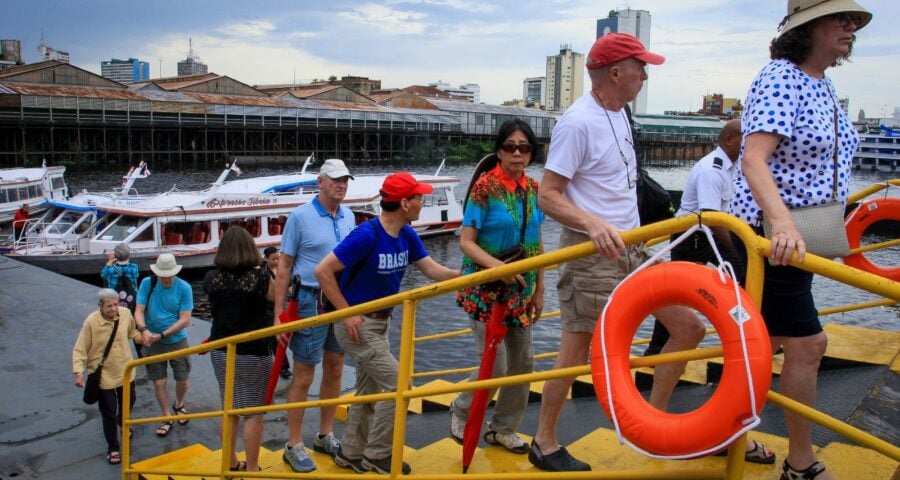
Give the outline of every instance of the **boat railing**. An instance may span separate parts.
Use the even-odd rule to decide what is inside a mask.
[[[129,378],[137,366],[208,352],[214,349],[226,348],[226,370],[223,409],[191,413],[185,416],[168,416],[133,418],[129,406],[129,389],[123,391],[123,430],[139,425],[178,420],[220,419],[223,431],[221,463],[215,468],[183,470],[173,466],[136,468],[131,460],[130,439],[126,434],[122,440],[123,479],[139,474],[176,475],[193,477],[300,478],[309,475],[268,471],[260,473],[230,471],[230,453],[236,447],[231,442],[233,417],[296,409],[392,400],[396,402],[391,471],[390,478],[399,478],[404,452],[408,406],[412,399],[590,374],[592,368],[588,365],[455,384],[415,386],[413,382],[417,309],[420,301],[440,295],[452,294],[463,288],[558,264],[596,253],[596,247],[590,241],[455,279],[428,285],[362,304],[295,322],[283,324],[194,346],[178,351],[132,361],[126,366],[125,378]],[[402,304],[402,320],[397,387],[393,392],[236,409],[233,404],[237,344],[336,322],[349,317],[390,308]],[[695,224],[726,228],[740,238],[748,249],[746,290],[757,306],[761,301],[764,261],[771,248],[769,240],[759,236],[744,222],[724,213],[706,212],[680,217],[622,232],[622,239],[628,246],[686,230]],[[619,478],[722,478],[733,480],[742,478],[744,469],[744,441],[736,441],[728,448],[728,459],[724,468],[667,471],[649,470],[575,472],[516,472],[516,478],[556,479]],[[873,293],[893,302],[900,301],[900,283],[810,254],[800,264],[795,253],[790,265]],[[852,426],[770,391],[767,396],[769,401],[843,435],[896,461],[900,461],[900,448]],[[634,368],[722,357],[722,347],[716,346],[643,357],[632,357],[630,364]],[[403,478],[443,479],[458,478],[499,479],[509,477],[509,472],[483,474],[404,475]],[[352,478],[348,475],[318,474],[317,478]]]

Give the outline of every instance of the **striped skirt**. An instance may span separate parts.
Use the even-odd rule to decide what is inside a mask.
[[[244,408],[262,406],[264,402],[266,391],[273,362],[273,356],[236,355],[233,408]],[[226,352],[218,350],[212,350],[210,355],[215,374],[219,387],[220,399],[224,405],[225,374],[226,366]]]

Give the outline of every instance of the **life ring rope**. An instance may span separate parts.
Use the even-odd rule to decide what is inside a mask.
[[[714,240],[712,232],[708,226],[699,223],[694,225],[675,240],[655,254],[623,279],[610,295],[602,313],[599,327],[605,375],[605,383],[611,420],[615,428],[619,443],[627,445],[634,450],[648,457],[659,459],[688,459],[708,455],[722,450],[747,432],[760,424],[755,395],[755,390],[744,324],[752,317],[743,306],[736,275],[733,266],[722,257]],[[612,395],[612,384],[608,357],[606,335],[606,323],[607,311],[618,289],[637,273],[655,264],[667,253],[698,230],[703,230],[715,254],[718,264],[716,268],[720,280],[724,285],[731,277],[737,305],[729,311],[729,316],[736,324],[740,333],[741,347],[749,397],[751,417],[740,420],[744,426],[726,440],[715,446],[701,451],[678,455],[662,455],[649,452],[634,444],[623,436]]]

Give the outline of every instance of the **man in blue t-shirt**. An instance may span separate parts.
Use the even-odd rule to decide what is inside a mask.
[[[406,269],[411,263],[432,280],[441,281],[459,277],[459,272],[441,265],[429,257],[419,237],[408,224],[418,219],[422,206],[422,196],[433,191],[432,185],[420,183],[409,173],[401,172],[386,177],[381,190],[381,215],[359,226],[318,264],[315,271],[320,288],[337,310],[398,293]],[[335,324],[335,335],[342,348],[354,361],[357,369],[356,396],[395,390],[397,379],[397,360],[390,351],[388,337],[391,308],[348,318]],[[373,404],[351,404],[340,449],[333,455],[337,466],[353,469],[356,473],[371,471],[384,474],[390,471],[395,401],[384,401]],[[408,474],[411,468],[404,462],[403,473]],[[334,277],[340,272],[340,286]]]
[[[162,254],[150,268],[157,278],[156,282],[150,277],[144,278],[139,288],[135,313],[136,326],[141,333],[144,347],[142,352],[143,356],[162,354],[182,349],[188,347],[186,327],[189,325],[193,306],[192,290],[189,284],[176,276],[182,268],[172,254]],[[188,356],[167,361],[174,375],[176,400],[171,406],[176,415],[188,413],[184,407],[184,401],[189,386],[188,379],[191,366]],[[154,393],[164,416],[171,415],[167,385],[167,362],[146,364],[148,377],[154,384]],[[173,422],[165,421],[156,429],[156,436],[165,437],[173,426]],[[179,420],[180,425],[188,424],[188,420]]]
[[[346,207],[341,206],[350,182],[353,178],[344,163],[337,159],[328,159],[321,166],[317,180],[319,191],[313,201],[294,209],[288,219],[282,237],[282,248],[276,276],[274,314],[279,324],[290,277],[300,277],[299,292],[295,292],[298,300],[298,317],[307,318],[317,315],[317,299],[319,295],[319,285],[313,272],[315,267],[355,226],[354,214]],[[323,363],[319,399],[336,398],[340,392],[344,360],[344,354],[335,337],[333,324],[304,329],[279,337],[279,341],[290,346],[294,361],[293,377],[287,392],[287,401],[291,403],[306,401],[314,376],[316,364]],[[304,409],[290,409],[288,414],[289,437],[282,458],[295,472],[306,473],[316,470],[316,465],[305,449],[302,434]],[[320,409],[319,431],[314,438],[312,446],[315,451],[332,455],[341,445],[332,432],[336,406],[325,406]]]

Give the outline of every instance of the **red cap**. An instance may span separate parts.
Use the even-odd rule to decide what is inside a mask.
[[[648,64],[659,65],[665,61],[665,57],[647,51],[639,39],[631,35],[620,33],[609,33],[596,40],[588,55],[587,70],[595,69],[607,66],[631,57],[636,58]]]
[[[384,182],[380,192],[383,201],[390,202],[400,202],[401,200],[409,198],[419,194],[428,194],[432,192],[433,188],[430,184],[420,183],[410,174],[406,172],[398,172],[387,177]]]

